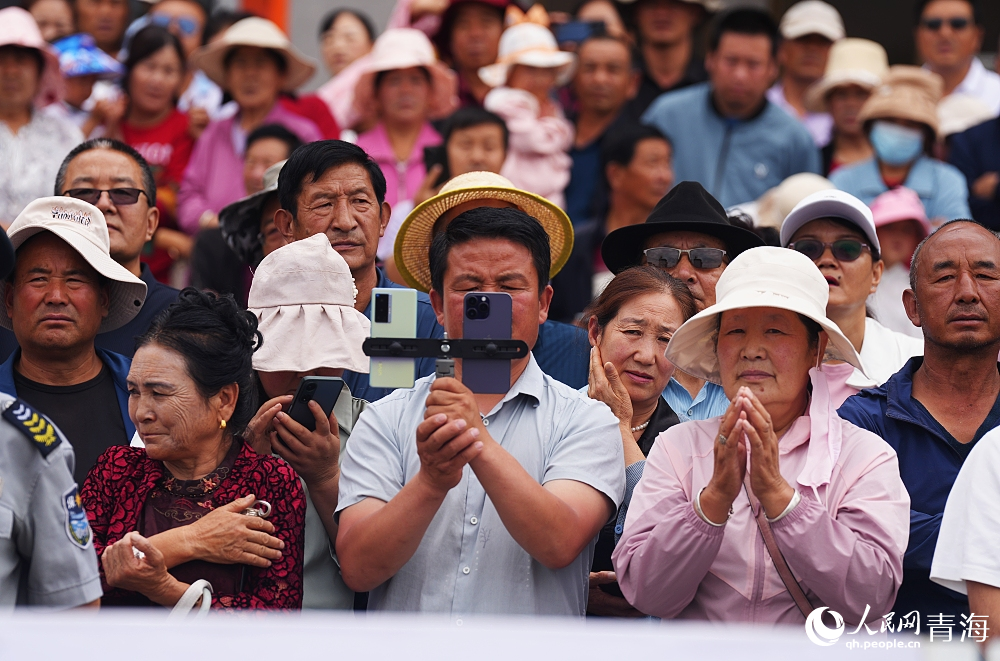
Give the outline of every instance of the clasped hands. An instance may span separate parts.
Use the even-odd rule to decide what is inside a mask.
[[[723,523],[740,491],[747,471],[748,454],[753,457],[750,463],[750,486],[762,506],[767,517],[774,518],[782,513],[793,497],[795,491],[782,476],[779,470],[779,453],[778,442],[769,413],[749,388],[741,387],[725,412],[714,445],[714,473],[707,486],[701,493],[700,503],[704,515],[712,522]]]
[[[425,403],[426,408],[423,421],[418,426],[416,432],[417,451],[421,462],[420,474],[427,484],[442,495],[460,482],[464,466],[480,455],[489,436],[483,423],[474,393],[456,378],[439,378],[434,380]]]

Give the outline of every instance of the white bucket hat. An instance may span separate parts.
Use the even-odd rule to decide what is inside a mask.
[[[720,369],[715,347],[719,315],[724,311],[761,307],[775,308],[793,311],[815,321],[830,336],[826,357],[845,361],[864,372],[860,357],[850,342],[835,323],[828,319],[825,312],[829,296],[829,285],[811,260],[796,251],[769,246],[749,249],[736,257],[723,272],[716,286],[717,303],[692,317],[675,332],[666,349],[666,358],[679,369],[693,376],[721,384]]]
[[[192,53],[192,69],[201,69],[216,84],[225,87],[225,59],[230,51],[241,46],[251,46],[267,49],[280,53],[286,61],[286,75],[283,91],[293,91],[308,81],[316,71],[316,64],[296,48],[282,30],[273,22],[263,18],[253,16],[240,20],[227,29],[220,39]]]
[[[574,54],[559,50],[555,37],[549,29],[541,25],[526,22],[513,25],[504,31],[499,42],[498,59],[496,63],[482,67],[478,71],[480,79],[490,87],[498,87],[506,84],[508,72],[512,65],[517,64],[541,68],[558,68],[557,85],[563,85],[569,82],[576,64],[576,58]]]
[[[809,112],[827,112],[827,96],[834,88],[850,85],[856,85],[870,91],[879,86],[889,70],[888,58],[884,47],[873,41],[855,38],[845,38],[834,43],[830,50],[825,71],[823,77],[807,89],[803,102]]]
[[[847,36],[841,15],[833,6],[821,0],[802,0],[789,8],[782,17],[779,27],[780,34],[784,39],[793,40],[811,34],[817,34],[824,37],[833,43]]]
[[[343,257],[334,250],[325,234],[317,234],[281,247],[263,259],[255,273],[249,295],[249,309],[257,316],[264,341],[252,357],[254,370],[269,372],[307,372],[318,368],[345,369],[360,373],[368,373],[370,362],[362,350],[362,343],[370,334],[370,321],[355,309],[357,291],[349,268]]]
[[[838,190],[822,190],[806,197],[797,204],[783,221],[780,231],[780,242],[783,247],[787,247],[795,233],[807,223],[817,219],[832,218],[844,220],[858,227],[867,238],[873,248],[881,253],[881,250],[872,213],[869,207],[851,194]]]
[[[147,287],[145,283],[110,257],[110,239],[104,215],[98,208],[84,201],[69,197],[60,196],[37,199],[28,204],[17,217],[6,232],[15,251],[27,240],[42,231],[49,231],[61,239],[77,252],[101,275],[109,280],[110,290],[109,312],[98,329],[100,333],[117,329],[126,324],[138,314],[145,299]],[[5,308],[0,313],[0,326],[12,330],[12,322]],[[4,295],[7,283],[0,284],[0,294]]]

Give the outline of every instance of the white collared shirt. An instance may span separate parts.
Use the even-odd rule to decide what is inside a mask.
[[[903,367],[911,357],[923,355],[923,341],[886,328],[871,317],[865,319],[865,332],[860,353],[861,361],[865,369],[864,373],[856,369],[853,374],[847,381],[847,385],[859,389],[874,387],[882,384]]]
[[[963,80],[951,94],[967,95],[978,99],[986,105],[994,116],[1000,115],[1000,75],[987,69],[978,58],[973,58],[969,71]]]

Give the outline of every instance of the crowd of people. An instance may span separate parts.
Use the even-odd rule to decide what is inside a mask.
[[[837,9],[819,0],[796,2],[777,22],[765,11],[702,0],[585,0],[570,17],[501,0],[399,0],[384,33],[360,10],[337,9],[320,24],[321,51],[331,79],[313,94],[300,91],[317,69],[274,22],[252,15],[212,10],[201,0],[158,0],[136,19],[124,1],[38,0],[0,11],[0,288],[0,605],[318,609],[700,619],[719,622],[798,623],[824,605],[855,626],[893,616],[1000,617],[999,518],[1000,482],[1000,195],[1000,78],[978,59],[984,32],[976,0],[921,0],[914,30],[922,66],[890,65],[882,45],[848,36]],[[430,357],[413,359],[414,387],[388,388],[361,347],[372,332],[377,296],[410,290],[415,338],[463,338],[467,294],[487,291],[510,301],[510,336],[531,350],[512,361],[503,392],[477,392]],[[291,412],[306,377],[336,378],[343,386],[329,411],[305,397],[306,418]]]

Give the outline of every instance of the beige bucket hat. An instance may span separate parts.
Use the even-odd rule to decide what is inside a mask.
[[[849,85],[857,85],[869,91],[880,85],[889,70],[887,54],[883,46],[873,41],[854,38],[846,38],[835,42],[830,50],[824,75],[807,90],[804,100],[805,108],[811,112],[827,112],[827,95],[833,88]]]
[[[457,176],[445,183],[439,194],[418,205],[404,220],[397,234],[394,246],[394,261],[402,276],[410,287],[426,292],[432,288],[429,261],[429,251],[436,222],[447,211],[467,202],[478,200],[497,200],[509,202],[540,222],[549,236],[551,259],[549,278],[555,276],[567,262],[572,251],[574,237],[572,223],[564,211],[543,197],[517,188],[506,177],[490,172],[472,172]]]
[[[192,56],[192,66],[203,70],[212,81],[225,88],[225,60],[230,51],[241,46],[251,46],[272,50],[281,54],[287,63],[284,91],[294,91],[309,80],[316,71],[316,64],[296,48],[282,30],[274,23],[266,19],[258,17],[248,17],[237,22],[227,29],[220,39],[213,43],[198,49]]]
[[[666,349],[666,358],[679,369],[693,376],[721,384],[720,368],[715,348],[715,338],[721,313],[730,310],[765,307],[789,310],[810,318],[822,327],[829,337],[828,358],[844,361],[863,371],[861,359],[850,342],[836,324],[827,317],[825,312],[829,296],[829,285],[811,260],[801,253],[783,248],[764,246],[747,250],[736,257],[724,271],[717,284],[717,303],[692,317],[675,332]]]
[[[147,287],[145,283],[110,257],[110,239],[104,215],[97,207],[76,198],[57,196],[37,199],[27,205],[10,226],[7,233],[15,251],[27,240],[40,232],[48,231],[60,238],[76,251],[100,274],[108,279],[110,287],[110,301],[109,312],[98,329],[100,333],[117,329],[126,324],[138,314],[145,299]],[[12,330],[12,322],[5,308],[0,312],[0,326]],[[7,283],[3,281],[0,285],[0,294],[5,295]]]
[[[370,360],[362,351],[362,343],[370,334],[370,321],[355,308],[357,291],[349,268],[343,257],[333,249],[327,237],[322,233],[278,248],[263,259],[255,273],[249,294],[248,308],[258,319],[258,329],[265,340],[253,355],[254,370],[269,372],[307,372],[318,368],[345,369],[360,373],[369,373]]]
[[[891,67],[882,84],[876,88],[859,113],[859,120],[863,123],[878,119],[905,119],[927,124],[937,135],[939,128],[937,106],[943,95],[943,80],[941,76],[919,67],[906,65],[896,65]]]

